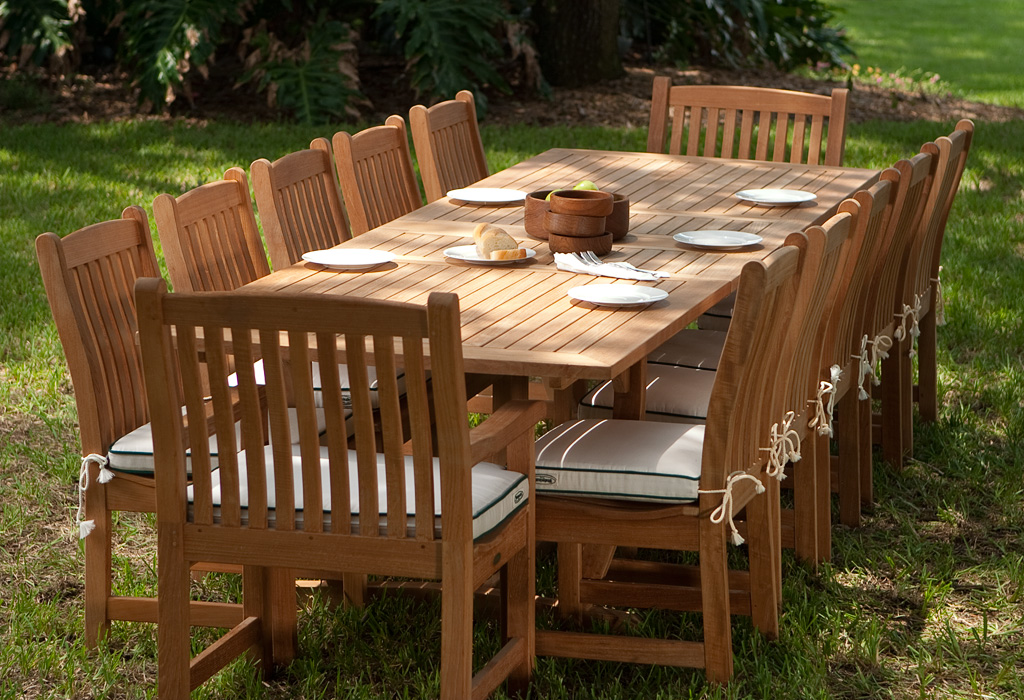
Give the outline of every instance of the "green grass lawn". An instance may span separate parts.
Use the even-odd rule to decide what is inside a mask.
[[[858,530],[835,527],[833,562],[814,575],[785,555],[781,639],[766,643],[739,617],[735,622],[736,679],[726,691],[707,687],[700,671],[540,658],[531,698],[821,698],[1024,698],[1024,328],[1024,122],[978,123],[975,142],[947,230],[943,278],[949,324],[939,329],[941,410],[938,424],[915,424],[915,459],[901,472],[876,469],[876,506]],[[155,633],[151,625],[119,623],[99,652],[86,652],[82,642],[82,553],[73,531],[78,463],[76,420],[72,390],[35,261],[33,237],[48,229],[62,234],[97,220],[115,218],[128,203],[149,207],[157,193],[183,191],[258,157],[276,157],[337,129],[150,121],[53,127],[6,124],[0,114],[0,631],[0,698],[143,698],[155,696]],[[242,663],[223,673],[196,694],[203,698],[380,698],[429,696],[436,687],[437,606],[394,595],[365,611],[334,609],[317,595],[303,608],[300,658],[279,678],[264,684]],[[947,0],[890,3],[842,0],[855,41],[859,31],[876,39],[860,60],[891,70],[904,66],[937,72],[962,91],[972,85],[1008,104],[1021,104],[1022,54],[997,47],[1018,17],[1013,2],[991,2],[970,14]],[[646,135],[642,130],[531,128],[501,129],[483,126],[492,171],[554,146],[642,150]],[[950,131],[958,115],[944,123],[854,123],[847,144],[848,165],[879,168],[917,152],[922,143]],[[121,592],[154,591],[153,518],[119,515],[114,560]],[[955,16],[954,30],[931,32],[931,49],[907,44],[900,34],[942,16]],[[638,633],[696,626],[693,616],[654,615],[637,618]],[[217,595],[236,590],[231,577],[215,577],[200,584],[202,594]],[[954,35],[973,45],[956,48],[963,60],[947,52]],[[550,566],[542,567],[540,586],[550,587]],[[408,630],[417,630],[417,644],[408,644]]]
[[[1024,8],[1018,0],[990,0],[967,2],[960,0],[830,0],[829,5],[838,9],[837,22],[849,29],[849,38],[857,53],[857,61],[863,68],[874,66],[887,73],[918,70],[939,75],[942,81],[957,94],[972,100],[1007,106],[1024,107],[1024,48],[1020,39],[1024,33]]]

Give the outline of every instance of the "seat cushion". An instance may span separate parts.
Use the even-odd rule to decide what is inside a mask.
[[[707,370],[717,370],[727,332],[715,330],[685,329],[675,335],[647,356],[650,363],[681,366]]]
[[[698,318],[697,324],[699,329],[708,330],[718,330],[723,331],[727,330],[732,319],[735,302],[735,292],[716,304]]]
[[[679,425],[641,421],[613,420],[578,420],[565,423],[546,433],[536,443],[536,493],[616,498],[639,501],[687,503],[697,500],[705,427],[701,425]]]
[[[319,408],[323,408],[322,386],[318,362],[311,362],[311,375],[314,392],[314,404]],[[342,391],[342,397],[343,405],[347,407],[351,405],[351,401],[349,393],[350,383],[346,364],[339,364],[339,381]],[[371,366],[366,369],[370,383],[370,392],[371,406],[376,410],[379,406],[377,391],[378,387],[375,367]],[[254,376],[257,384],[265,384],[265,378],[262,359],[254,363]],[[399,394],[403,396],[406,392],[404,371],[398,370],[397,383]],[[229,386],[237,386],[237,381],[233,374],[229,379]]]
[[[116,441],[110,448],[108,455],[108,467],[113,470],[142,475],[152,475],[154,468],[152,432],[151,424],[146,423]],[[289,411],[291,435],[297,435],[298,429],[297,411],[292,407]],[[210,449],[212,465],[217,466],[217,443],[216,436],[210,436]],[[317,409],[318,430],[322,435],[326,430],[326,423],[323,410]],[[240,423],[236,423],[236,441],[240,442],[241,430]]]
[[[667,365],[649,364],[647,370],[648,377],[646,407],[646,420],[677,423],[701,423],[706,420],[711,392],[717,373],[713,371]],[[613,391],[612,382],[606,382],[585,395],[578,408],[578,418],[608,418],[612,417]]]
[[[482,462],[472,468],[472,494],[473,534],[474,539],[485,535],[503,522],[528,500],[529,486],[526,476],[491,463]],[[406,482],[406,498],[409,534],[414,536],[415,499],[411,456],[405,456]],[[356,452],[349,449],[351,512],[354,524],[358,527],[358,475],[356,467]],[[297,445],[293,450],[292,463],[296,511],[304,509],[300,455]],[[320,449],[321,478],[324,486],[322,508],[325,513],[331,513],[333,506],[328,485],[329,464],[327,447]],[[268,489],[268,506],[273,509],[276,505],[274,462],[272,448],[268,445],[264,451]],[[378,502],[381,506],[381,515],[385,512],[387,494],[383,454],[377,454],[378,480]],[[433,461],[434,477],[434,517],[441,518],[440,470],[436,457]],[[242,452],[239,461],[239,478],[241,483],[240,502],[244,509],[248,503],[246,467],[246,454]],[[220,490],[219,471],[213,471],[214,506],[220,505]],[[386,521],[381,520],[381,534],[385,533]],[[435,530],[440,535],[440,519]],[[187,494],[192,500],[192,486]]]

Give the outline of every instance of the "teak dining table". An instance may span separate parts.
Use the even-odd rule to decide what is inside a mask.
[[[761,259],[783,243],[788,234],[829,219],[843,199],[878,179],[876,170],[630,152],[554,148],[484,179],[475,186],[535,191],[568,188],[585,179],[630,199],[630,230],[604,261],[624,261],[670,275],[655,282],[637,282],[559,271],[545,241],[530,238],[523,227],[523,204],[503,206],[466,205],[445,197],[342,244],[346,247],[386,250],[396,255],[394,261],[367,270],[341,271],[301,262],[241,287],[240,293],[278,291],[351,295],[424,304],[431,291],[457,292],[460,300],[465,370],[495,385],[495,402],[526,395],[528,378],[542,378],[557,390],[582,379],[615,380],[615,416],[641,418],[645,401],[645,356],[735,289],[741,268],[747,261]],[[504,265],[481,265],[445,258],[445,249],[472,243],[472,231],[480,221],[502,226],[525,247],[535,249],[535,258]],[[580,285],[612,283],[653,286],[668,291],[668,298],[641,307],[605,307],[572,300],[566,292]],[[702,249],[675,242],[672,233],[698,230],[728,230],[754,233],[764,238],[761,244],[737,250]],[[738,199],[736,191],[757,188],[786,188],[814,192],[815,201],[795,206],[760,206]]]

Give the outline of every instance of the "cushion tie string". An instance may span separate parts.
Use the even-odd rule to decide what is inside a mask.
[[[739,533],[733,520],[732,497],[732,489],[734,484],[745,479],[753,480],[756,494],[761,494],[765,492],[765,487],[758,478],[751,474],[743,471],[735,471],[727,477],[724,489],[698,490],[698,494],[723,494],[722,503],[713,510],[710,516],[710,521],[715,524],[719,524],[725,519],[731,531],[731,540],[734,545],[741,545],[745,540]]]
[[[884,334],[878,334],[871,342],[872,347],[871,362],[871,367],[872,381],[873,385],[878,386],[881,382],[876,368],[881,360],[888,358],[888,351],[892,348],[893,344],[892,338]]]
[[[860,355],[851,355],[851,358],[858,360],[858,398],[865,401],[869,396],[864,387],[866,378],[873,375],[873,369],[868,356],[867,346],[869,339],[865,333],[860,342]]]
[[[801,439],[799,434],[792,426],[795,421],[796,415],[794,411],[788,411],[785,415],[782,427],[783,432],[782,437],[787,456],[790,462],[798,462],[801,458]],[[779,479],[784,478],[784,473]]]
[[[816,431],[818,435],[826,435],[833,436],[831,409],[836,388],[832,382],[821,380],[816,393],[816,398],[807,402],[814,406],[814,414],[808,423],[808,427]],[[826,408],[825,396],[829,396]]]
[[[91,520],[84,520],[84,496],[89,484],[89,463],[96,463],[99,467],[98,482],[107,484],[114,476],[114,472],[107,469],[108,459],[104,456],[93,453],[84,457],[81,462],[79,480],[79,503],[76,517],[79,533],[79,538],[83,539],[91,533],[95,527],[95,522]]]
[[[909,309],[908,313],[911,317],[912,323],[910,331],[911,342],[908,355],[911,359],[917,354],[913,343],[919,338],[920,332],[919,321],[923,303],[923,299],[921,295],[915,294],[914,307],[904,307]]]
[[[941,326],[946,325],[945,312],[945,306],[943,293],[940,276],[943,268],[939,266],[937,276],[930,281],[935,284],[935,307],[933,311],[935,315],[936,325]]]
[[[786,446],[783,435],[779,431],[780,427],[778,421],[771,426],[770,433],[770,446],[759,448],[759,451],[768,452],[768,463],[766,467],[766,474],[780,481],[785,478],[784,466],[787,460],[786,450]]]
[[[902,312],[898,313],[894,313],[894,319],[898,321],[899,325],[895,328],[894,335],[895,340],[902,341],[907,335],[906,324],[907,316],[911,314],[913,310],[911,306],[907,304],[902,304]]]

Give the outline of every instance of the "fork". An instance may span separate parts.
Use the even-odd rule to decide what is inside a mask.
[[[656,277],[668,277],[668,274],[658,271],[639,268],[627,262],[603,262],[593,251],[583,251],[576,254],[585,264],[598,265],[607,265],[653,275]]]

